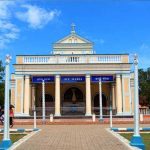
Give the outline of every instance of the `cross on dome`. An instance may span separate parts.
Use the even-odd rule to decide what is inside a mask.
[[[71,32],[72,34],[75,33],[75,24],[73,22],[71,25]]]

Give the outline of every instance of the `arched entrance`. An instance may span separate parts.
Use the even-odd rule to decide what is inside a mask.
[[[75,87],[71,87],[65,91],[64,94],[62,106],[62,113],[66,115],[73,115],[84,114],[85,110],[84,94],[83,93],[79,88]]]
[[[94,113],[99,114],[99,94],[96,94],[94,97],[94,101],[93,105],[94,109]],[[106,109],[107,111],[106,107],[108,106],[108,102],[106,96],[105,97],[104,93],[102,93],[102,101],[103,113],[106,114],[107,114],[107,112]]]
[[[81,90],[79,88],[75,87],[72,87],[68,89],[64,94],[64,102],[73,102],[71,103],[76,104],[78,102],[83,102],[83,94]]]

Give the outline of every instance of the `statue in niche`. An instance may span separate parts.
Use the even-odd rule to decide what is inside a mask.
[[[75,93],[75,89],[72,89],[72,94],[73,92],[72,99],[73,104],[75,104],[77,100],[76,97]]]

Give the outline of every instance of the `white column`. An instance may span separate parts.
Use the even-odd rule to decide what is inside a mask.
[[[36,109],[34,105],[34,129],[36,129]]]
[[[113,82],[111,86],[112,90],[112,109],[116,109],[116,105],[115,96],[115,84]]]
[[[23,76],[22,85],[22,94],[21,107],[21,112],[23,115],[24,111],[24,107],[25,95],[25,76]],[[16,107],[16,104],[15,105]]]
[[[122,74],[122,95],[123,109],[123,114],[126,115],[130,115],[131,113],[131,96],[130,81],[130,74]]]
[[[117,74],[116,77],[116,96],[117,110],[117,115],[122,115],[122,93],[121,88],[122,90],[121,85],[121,81],[120,74]]]
[[[129,91],[130,103],[130,113],[132,116],[132,103],[131,90],[131,77],[129,77]]]
[[[99,104],[100,112],[100,116],[99,120],[102,121],[103,121],[103,114],[102,101],[102,82],[100,77],[99,84]]]
[[[32,97],[31,95],[32,99],[31,104],[32,110],[35,104],[35,85],[32,85]]]
[[[134,136],[139,136],[140,135],[139,132],[139,92],[138,77],[138,60],[137,55],[135,55],[134,60]]]
[[[60,111],[60,75],[56,75],[55,78],[55,116],[61,116]]]
[[[91,116],[91,88],[90,79],[90,75],[86,75],[86,114],[84,115],[89,116]]]
[[[30,76],[26,75],[25,78],[25,88],[24,92],[25,90],[24,95],[24,114],[28,116],[29,116],[29,112],[30,100]]]
[[[45,83],[43,79],[42,84],[42,121],[44,125],[45,123],[46,120],[45,119]]]
[[[6,57],[5,75],[5,100],[4,104],[5,102],[4,109],[4,113],[5,111],[4,116],[4,134],[2,143],[2,145],[4,141],[8,141],[7,145],[8,143],[8,148],[11,144],[11,142],[9,134],[9,123],[10,125],[9,120],[9,109],[10,105],[8,104],[10,104],[9,95],[9,65],[11,58],[9,55],[7,56]]]
[[[121,84],[122,92],[122,114],[125,114],[125,98],[124,89],[125,91],[124,86],[124,80],[125,76],[126,75],[122,74]]]

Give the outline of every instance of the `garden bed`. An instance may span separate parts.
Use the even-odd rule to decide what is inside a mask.
[[[150,150],[150,133],[143,133],[139,134],[141,135],[146,148],[146,150]],[[133,135],[133,133],[120,133],[121,137],[122,136],[130,141]]]
[[[23,134],[16,133],[12,133],[11,135],[10,133],[10,138],[12,142],[13,143],[14,143],[20,139],[27,135],[28,134],[21,133]],[[3,138],[3,134],[0,134],[0,142],[1,142]]]

